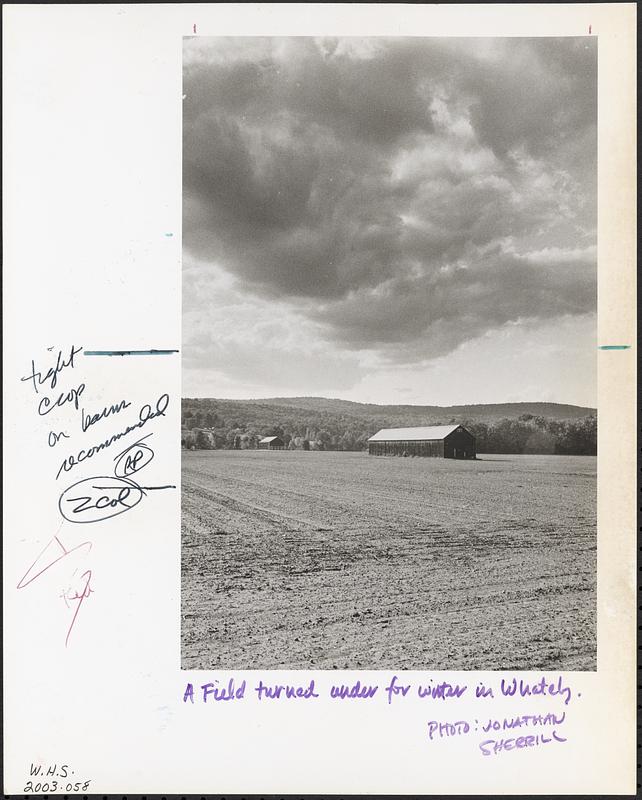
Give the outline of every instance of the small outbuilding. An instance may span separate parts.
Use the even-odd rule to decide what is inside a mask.
[[[258,444],[258,449],[271,450],[283,450],[285,446],[283,441],[280,437],[276,436],[269,436],[261,439]]]
[[[476,459],[476,439],[467,429],[460,425],[383,429],[368,439],[368,450],[370,455],[384,455],[436,457],[460,459]]]

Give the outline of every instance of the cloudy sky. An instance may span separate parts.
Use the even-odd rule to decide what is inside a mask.
[[[596,38],[407,39],[194,38],[184,43],[183,396],[237,397],[316,395],[379,403],[446,404],[545,400],[594,406],[596,395]]]

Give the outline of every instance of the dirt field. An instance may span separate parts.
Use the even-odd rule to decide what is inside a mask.
[[[228,451],[184,452],[182,478],[182,668],[275,669],[552,669],[589,670],[596,669],[596,459],[592,457],[516,456],[483,456],[472,462],[437,459],[373,457],[360,453]]]

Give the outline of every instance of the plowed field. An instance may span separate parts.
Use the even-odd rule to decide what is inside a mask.
[[[596,668],[596,459],[592,457],[516,456],[482,456],[476,461],[368,456],[363,453],[231,451],[183,452],[182,483],[182,667],[188,669],[486,669],[591,670]]]

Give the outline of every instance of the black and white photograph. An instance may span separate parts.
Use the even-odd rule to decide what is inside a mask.
[[[597,40],[586,37],[187,37],[183,39],[183,146],[181,486],[181,665],[183,669],[398,670],[595,670],[597,665]]]

